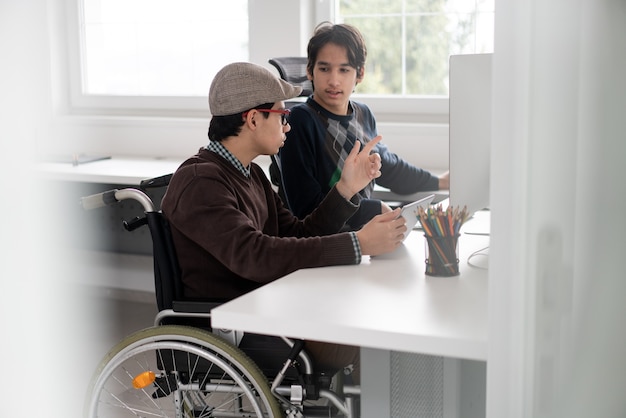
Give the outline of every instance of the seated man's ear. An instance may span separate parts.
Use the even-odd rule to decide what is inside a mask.
[[[253,110],[246,112],[245,121],[246,123],[250,123],[251,125],[256,126],[255,116],[257,112],[256,112]]]

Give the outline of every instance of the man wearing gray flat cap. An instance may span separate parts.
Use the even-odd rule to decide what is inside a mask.
[[[162,211],[170,223],[173,238],[181,269],[185,296],[192,299],[230,300],[299,269],[306,268],[360,263],[362,255],[377,255],[392,251],[400,245],[405,230],[404,221],[397,211],[377,216],[357,232],[339,232],[345,222],[359,208],[358,192],[380,175],[380,156],[370,153],[377,141],[371,141],[361,150],[358,141],[346,160],[341,178],[315,211],[303,220],[297,218],[285,207],[261,168],[253,160],[260,155],[275,155],[284,142],[290,127],[284,101],[299,95],[300,89],[278,78],[267,69],[255,64],[239,62],[225,66],[214,76],[209,93],[209,106],[212,116],[208,130],[209,144],[183,163],[173,175],[162,203]],[[352,363],[358,380],[358,348],[323,343],[307,342],[306,347],[318,367],[334,372]]]

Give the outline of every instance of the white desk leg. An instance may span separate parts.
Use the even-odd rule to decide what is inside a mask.
[[[391,386],[390,351],[362,347],[360,351],[361,357],[361,418],[389,418],[391,413]]]

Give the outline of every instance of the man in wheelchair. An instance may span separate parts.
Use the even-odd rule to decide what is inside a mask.
[[[260,155],[275,155],[283,144],[290,129],[287,110],[283,101],[298,96],[300,89],[278,78],[265,68],[251,63],[234,63],[226,66],[216,74],[209,91],[209,105],[212,116],[208,132],[209,143],[181,165],[172,177],[161,205],[163,213],[169,222],[181,271],[185,297],[191,299],[228,301],[298,269],[324,266],[360,263],[362,255],[376,255],[392,251],[400,245],[405,229],[403,218],[395,211],[378,216],[355,232],[338,232],[359,207],[359,191],[380,175],[380,157],[371,151],[380,138],[374,139],[362,148],[358,141],[347,157],[342,172],[336,173],[338,180],[319,207],[302,221],[296,218],[285,206],[262,170],[253,160]],[[333,373],[351,365],[355,381],[359,379],[358,348],[307,341],[306,348],[317,367]]]

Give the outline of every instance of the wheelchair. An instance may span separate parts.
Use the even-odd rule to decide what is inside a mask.
[[[316,370],[306,351],[305,342],[284,337],[263,336],[210,328],[210,310],[225,301],[197,301],[184,299],[178,263],[168,223],[145,192],[147,188],[167,186],[171,175],[142,181],[139,188],[115,189],[81,198],[81,205],[86,211],[132,199],[141,204],[144,214],[122,224],[129,232],[147,225],[152,239],[155,289],[158,311],[153,326],[126,337],[107,353],[93,374],[85,399],[84,416],[88,418],[131,417],[168,417],[175,418],[210,417],[261,417],[272,418],[287,417],[335,417],[358,418],[360,386],[343,384],[342,371],[334,375]]]

